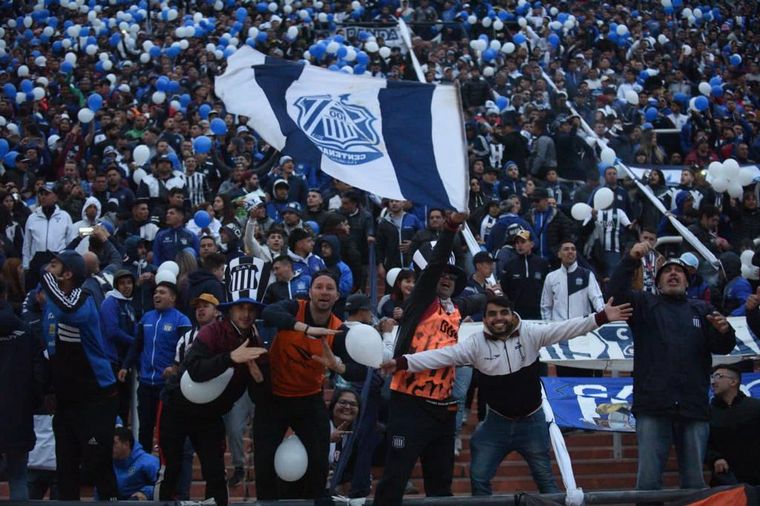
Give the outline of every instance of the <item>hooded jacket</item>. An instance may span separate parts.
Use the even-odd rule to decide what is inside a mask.
[[[191,322],[195,322],[194,310],[192,310],[191,305],[192,301],[200,295],[204,293],[208,293],[214,296],[221,303],[226,302],[226,291],[224,285],[215,277],[213,273],[205,269],[200,269],[189,274],[188,279],[188,288],[184,292],[181,302],[181,307],[187,315],[191,316]]]
[[[3,386],[0,390],[0,452],[13,451],[26,452],[31,451],[35,444],[33,413],[41,400],[45,377],[45,362],[42,355],[42,343],[36,340],[32,334],[23,329],[24,325],[18,318],[9,304],[3,301],[0,305],[0,382]]]
[[[69,243],[78,237],[80,228],[91,227],[96,226],[102,214],[102,207],[100,201],[94,197],[87,197],[81,211],[81,220],[74,223],[68,228],[66,238],[67,244]],[[86,209],[94,205],[96,208],[96,215],[93,220],[89,220],[86,215]],[[89,237],[81,241],[77,249],[82,253],[88,250]]]
[[[740,390],[730,407],[721,399],[715,396],[711,401],[710,433],[706,455],[706,460],[712,470],[715,460],[724,459],[729,463],[729,471],[734,474],[739,482],[755,485],[760,485],[760,468],[757,464],[757,457],[760,452],[760,433],[757,429],[760,425],[760,399],[748,397]]]
[[[399,229],[396,225],[388,213],[380,220],[377,227],[377,243],[376,250],[377,252],[376,263],[381,264],[387,269],[398,267],[403,268],[409,266],[412,260],[412,253],[411,248],[408,253],[402,253],[399,249],[399,245],[401,241],[411,240],[416,232],[423,229],[423,225],[415,215],[404,212],[401,218]]]
[[[602,309],[604,305],[604,298],[593,272],[575,263],[568,267],[562,266],[547,275],[544,283],[540,302],[542,319],[553,321],[563,320],[588,314]]]
[[[123,267],[131,272],[137,281],[143,273],[156,273],[157,269],[153,264],[148,263],[146,259],[140,259],[138,253],[138,246],[142,238],[135,236],[131,236],[125,242],[125,255],[123,261]],[[135,315],[136,319],[141,318],[143,314],[153,308],[152,293],[155,286],[153,282],[146,282],[142,283],[136,282],[133,293],[133,305],[135,309]]]
[[[113,467],[116,481],[119,500],[128,500],[135,494],[139,492],[143,493],[148,500],[152,500],[154,492],[154,485],[158,477],[158,472],[160,467],[159,458],[145,452],[138,441],[134,441],[134,446],[129,456],[125,459],[119,460],[113,459]]]
[[[504,294],[514,303],[514,310],[527,319],[541,319],[541,312],[540,303],[544,282],[549,272],[549,265],[547,261],[539,256],[532,253],[528,255],[519,255],[507,262],[499,280]]]
[[[105,339],[114,349],[119,364],[125,359],[130,347],[134,342],[136,333],[136,320],[135,311],[131,297],[127,298],[115,288],[107,293],[104,301],[101,307],[100,316],[102,332]]]
[[[174,228],[165,228],[160,230],[156,235],[153,244],[153,264],[159,266],[165,261],[174,260],[177,254],[185,248],[190,247],[194,249],[197,255],[199,252],[199,237],[182,226]]]
[[[719,258],[723,266],[727,282],[723,290],[723,295],[721,305],[722,313],[732,316],[744,316],[746,313],[745,303],[747,299],[753,292],[752,287],[748,280],[741,276],[741,261],[739,256],[735,253],[730,251],[721,254]]]
[[[353,284],[353,273],[346,263],[341,260],[341,252],[340,243],[337,237],[333,235],[324,235],[317,241],[316,246],[317,250],[321,252],[322,243],[328,243],[332,250],[332,256],[322,259],[325,263],[327,270],[331,271],[335,277],[339,280],[338,288],[342,297],[347,297],[351,292]]]
[[[66,239],[68,231],[72,224],[71,216],[56,205],[54,210],[49,219],[42,208],[37,208],[28,218],[25,226],[22,256],[22,262],[24,269],[28,269],[31,261],[36,253],[48,251],[59,252],[66,248],[67,243]]]
[[[326,268],[326,266],[322,258],[312,252],[305,258],[298,255],[288,248],[287,253],[292,260],[294,273],[298,274],[303,273],[311,276],[315,273]]]
[[[634,380],[633,411],[635,415],[675,416],[686,419],[709,420],[708,392],[713,353],[720,354],[729,354],[736,344],[734,328],[723,334],[719,333],[706,318],[715,309],[704,301],[688,300],[685,295],[680,297],[631,291],[632,275],[639,265],[639,261],[627,254],[615,270],[608,285],[616,304],[632,303],[634,312],[628,322],[636,351],[634,355]]]

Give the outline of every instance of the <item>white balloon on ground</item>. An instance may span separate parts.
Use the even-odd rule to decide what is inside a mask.
[[[612,148],[606,147],[602,149],[600,155],[600,159],[603,164],[608,165],[614,165],[617,157],[615,152]]]
[[[141,165],[145,164],[148,160],[150,156],[150,149],[145,145],[138,145],[133,151],[133,159],[137,165]]]
[[[166,261],[159,265],[158,272],[165,270],[172,272],[176,276],[178,276],[180,270],[179,266],[176,262],[172,261]]]
[[[571,214],[573,218],[579,221],[586,221],[591,215],[592,211],[592,207],[587,204],[582,202],[578,202],[572,206],[571,210]]]
[[[186,370],[181,377],[180,384],[181,392],[186,399],[195,404],[206,404],[213,401],[219,397],[228,385],[234,373],[234,369],[230,367],[217,377],[205,382],[194,382]]]
[[[161,270],[156,273],[155,280],[156,284],[163,282],[167,282],[172,284],[176,284],[177,280],[177,276],[172,272],[168,270]]]
[[[296,435],[292,435],[284,440],[277,448],[274,458],[274,463],[275,471],[279,478],[288,482],[293,482],[302,478],[305,474],[308,468],[308,455],[303,444]]]
[[[370,367],[378,368],[381,363],[383,358],[383,346],[382,337],[372,326],[363,324],[351,325],[347,333],[345,343],[346,349],[350,357],[358,363]]]
[[[594,195],[593,204],[593,208],[597,210],[602,210],[606,209],[611,206],[614,201],[614,193],[610,188],[604,187],[596,191]]]

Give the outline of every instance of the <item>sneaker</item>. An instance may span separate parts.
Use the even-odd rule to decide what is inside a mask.
[[[457,436],[455,439],[454,448],[454,452],[455,456],[459,456],[462,450],[462,446],[463,446],[461,438]]]
[[[245,475],[244,468],[240,467],[235,467],[232,477],[230,477],[227,483],[230,487],[238,485],[243,479]]]

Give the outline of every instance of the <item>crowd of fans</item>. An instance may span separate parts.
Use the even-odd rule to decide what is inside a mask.
[[[451,262],[468,274],[458,307],[475,322],[485,318],[484,295],[502,290],[516,313],[528,320],[564,320],[604,311],[606,295],[620,289],[610,282],[616,267],[630,257],[641,261],[632,272],[633,289],[656,294],[659,267],[677,257],[688,276],[688,298],[710,303],[724,315],[756,314],[759,258],[754,254],[760,234],[760,184],[747,184],[739,197],[713,189],[706,175],[710,162],[733,159],[743,166],[760,161],[760,35],[755,29],[760,3],[729,0],[708,5],[680,0],[629,2],[504,1],[463,3],[452,1],[294,1],[249,3],[232,0],[149,2],[60,0],[0,4],[0,261],[4,301],[0,329],[3,337],[27,332],[50,350],[45,309],[54,287],[42,277],[51,270],[68,298],[63,272],[76,270],[76,289],[90,297],[99,316],[106,367],[118,381],[119,419],[129,427],[130,379],[137,373],[140,431],[137,441],[126,428],[116,430],[112,456],[119,498],[151,499],[158,466],[152,453],[162,391],[177,374],[200,329],[220,317],[221,304],[232,302],[224,282],[225,268],[238,257],[255,257],[270,266],[260,301],[292,315],[270,313],[264,321],[282,330],[304,320],[295,302],[310,299],[329,273],[338,290],[330,310],[342,320],[376,324],[384,332],[402,323],[421,271],[443,232],[452,226],[451,211],[407,201],[389,200],[350,186],[269,146],[245,117],[231,115],[214,93],[214,79],[239,47],[248,45],[271,56],[375,78],[418,80],[408,49],[394,38],[397,19],[404,19],[414,32],[412,47],[428,83],[460,86],[469,162],[469,226],[483,251],[473,255],[460,232],[452,238]],[[331,443],[323,463],[334,471],[363,399],[356,364],[335,365],[334,357],[317,365],[344,372],[329,408]],[[17,487],[35,438],[30,426],[17,434],[0,426],[0,444],[16,498],[42,498],[55,474],[34,455],[29,460],[29,496]],[[16,361],[0,356],[0,374],[17,373],[23,380],[0,397],[6,405],[53,414],[54,404],[36,405],[48,391],[34,389],[32,373],[44,366]],[[243,437],[254,406],[245,394],[224,419],[234,465],[228,484],[235,486],[245,478]],[[644,168],[642,180],[654,196],[721,261],[722,269],[705,260],[688,241],[657,239],[680,234],[620,165]],[[367,496],[375,432],[355,443],[358,464],[341,477],[348,493]],[[454,397],[459,401],[457,428],[465,421],[480,374],[468,367],[457,367]],[[179,455],[184,444],[183,471],[174,477],[175,497],[188,497],[193,446],[184,439],[173,442]],[[582,221],[573,218],[573,204],[592,203],[602,187],[611,190],[614,201]],[[78,480],[70,469],[58,485],[64,498],[79,497]],[[382,389],[376,384],[368,400],[384,422]],[[52,435],[49,421],[36,426],[37,451]],[[160,278],[158,268],[168,260],[179,266],[174,279]],[[369,301],[370,278],[379,282],[380,302],[373,307]],[[615,150],[616,163],[600,163],[605,146]],[[479,397],[479,419],[486,417],[485,400]],[[536,480],[554,491],[551,476]],[[304,488],[313,496],[323,483]],[[489,476],[477,487],[490,491]],[[643,241],[651,248],[630,249]]]

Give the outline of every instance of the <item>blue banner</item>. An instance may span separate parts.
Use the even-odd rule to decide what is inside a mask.
[[[563,428],[617,432],[635,432],[635,418],[631,412],[631,406],[633,399],[633,381],[631,377],[617,378],[592,378],[542,377],[547,397],[554,413],[557,425]],[[742,391],[750,397],[760,397],[760,373],[742,374]]]

